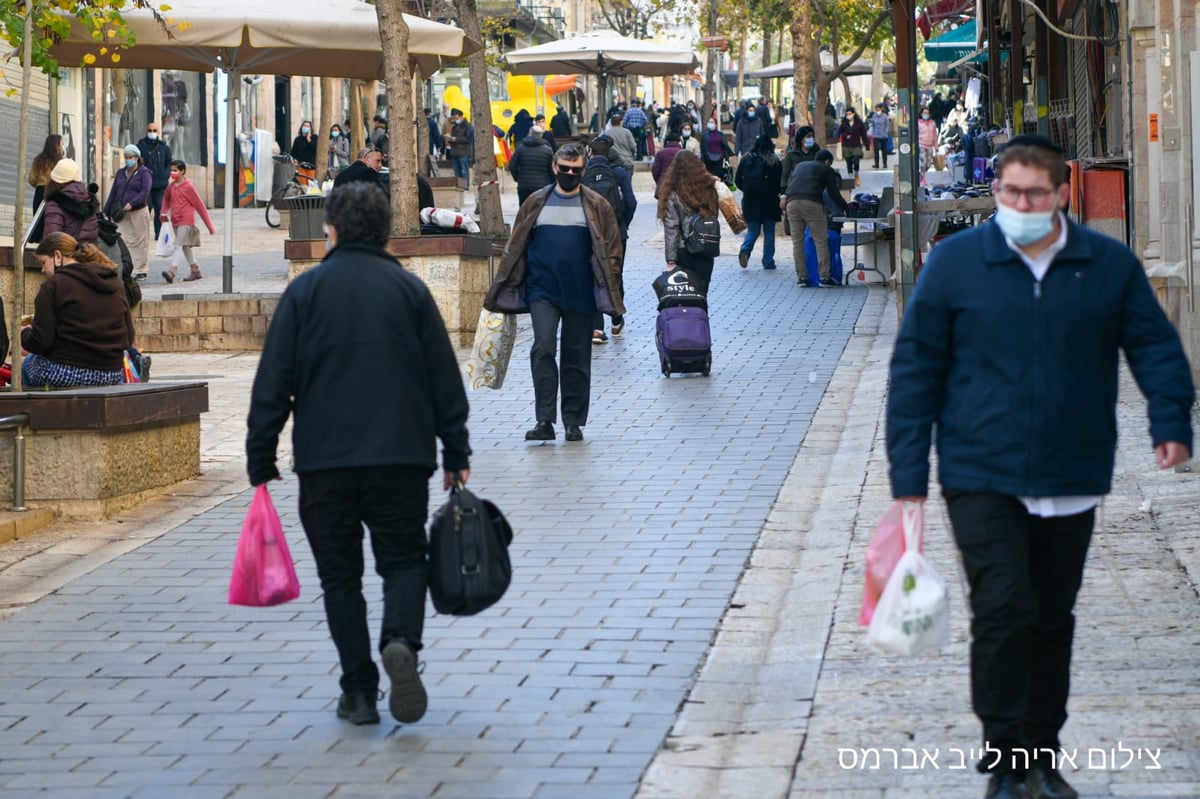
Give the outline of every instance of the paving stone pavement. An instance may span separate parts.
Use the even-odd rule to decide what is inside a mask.
[[[298,602],[265,611],[225,605],[229,563],[250,493],[246,491],[14,612],[0,626],[0,791],[5,796],[263,796],[630,797],[676,716],[868,294],[864,288],[801,290],[790,271],[739,270],[732,254],[722,258],[713,282],[714,375],[662,378],[654,349],[652,278],[661,267],[661,235],[648,207],[634,227],[626,280],[630,301],[626,333],[595,352],[592,413],[583,444],[527,444],[521,437],[533,419],[527,343],[519,346],[505,390],[472,394],[473,485],[507,511],[518,533],[513,549],[517,580],[502,604],[475,619],[430,618],[423,657],[432,708],[420,725],[351,728],[335,719],[336,668],[311,561],[295,513],[297,484],[291,478],[273,487],[306,591]],[[379,581],[371,576],[366,592],[377,597]]]
[[[111,523],[62,532],[50,550],[9,565],[0,549],[0,686],[0,798],[13,797],[559,797],[887,798],[981,796],[984,782],[949,752],[980,746],[967,695],[965,605],[955,556],[938,503],[930,506],[927,550],[952,587],[953,641],[944,653],[912,659],[882,658],[866,650],[856,623],[866,539],[889,501],[881,418],[895,312],[890,294],[878,289],[801,290],[794,286],[787,238],[779,243],[779,271],[739,270],[731,254],[720,260],[713,285],[713,377],[661,377],[656,364],[650,280],[661,264],[661,237],[645,196],[626,270],[630,310],[626,335],[595,349],[592,416],[583,444],[526,444],[520,437],[533,418],[526,327],[503,392],[472,392],[473,486],[504,508],[517,530],[514,588],[498,607],[468,620],[430,616],[424,657],[432,708],[419,725],[352,728],[335,719],[337,661],[326,631],[312,563],[297,520],[295,478],[273,485],[305,591],[298,601],[270,610],[225,605],[230,560],[248,500],[240,456],[252,355],[156,356],[156,375],[211,375],[215,410],[204,420],[204,478]],[[1144,404],[1127,378],[1122,386],[1121,443],[1114,493],[1106,501],[1081,600],[1077,679],[1064,743],[1078,751],[1079,769],[1067,775],[1090,797],[1200,797],[1200,659],[1196,658],[1200,537],[1195,474],[1158,473],[1146,452]],[[1128,768],[1087,768],[1089,749],[1117,750],[1123,744],[1140,758]],[[939,754],[939,768],[892,768],[890,748],[908,765],[909,751]],[[880,749],[881,767],[844,767],[845,750]],[[9,576],[24,569],[36,579],[10,602]],[[261,284],[279,283],[268,253],[262,257]],[[1155,748],[1163,769],[1138,768]],[[368,575],[367,597],[378,597],[378,579]]]

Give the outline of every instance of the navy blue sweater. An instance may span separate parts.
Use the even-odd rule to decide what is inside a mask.
[[[1115,406],[1117,397],[1119,352],[1123,351],[1147,403],[1153,444],[1175,441],[1192,447],[1190,409],[1195,397],[1189,366],[1177,333],[1159,306],[1139,261],[1127,246],[1070,222],[1067,243],[1039,284],[992,221],[950,237],[933,249],[907,307],[893,355],[887,414],[887,438],[894,497],[926,495],[931,437],[935,423],[940,483],[946,488],[1027,496],[1105,495],[1110,489],[1117,436]]]
[[[301,474],[318,470],[383,465],[425,466],[432,472],[437,465],[436,436],[443,444],[443,469],[454,471],[468,468],[467,400],[461,375],[447,331],[428,288],[387,253],[366,245],[344,244],[333,249],[318,267],[298,277],[285,291],[271,321],[252,391],[247,440],[247,466],[251,484],[258,485],[279,475],[275,462],[278,435],[289,415],[293,414],[294,471]]]

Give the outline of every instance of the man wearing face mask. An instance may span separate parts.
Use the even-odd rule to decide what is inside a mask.
[[[141,154],[143,163],[151,171],[152,183],[148,204],[153,219],[154,237],[158,239],[161,228],[160,214],[164,193],[171,181],[170,168],[172,157],[170,147],[160,138],[159,125],[154,121],[147,125],[145,137],[137,142],[137,147]]]
[[[474,150],[474,129],[465,119],[463,111],[455,107],[450,113],[451,127],[446,139],[455,176],[460,178],[469,179],[470,163]]]
[[[530,313],[534,336],[530,358],[535,395],[536,425],[524,434],[527,441],[551,441],[555,439],[556,407],[560,385],[562,418],[566,441],[582,441],[589,410],[593,317],[598,311],[611,316],[625,313],[620,287],[622,247],[620,228],[613,208],[603,195],[581,186],[585,165],[585,150],[573,142],[559,147],[553,164],[556,183],[532,193],[520,207],[495,278],[483,303],[489,311],[505,313]],[[555,361],[561,324],[561,365]]]
[[[930,443],[936,429],[940,484],[970,587],[972,700],[989,752],[979,770],[991,773],[986,796],[995,799],[1060,799],[1078,796],[1054,767],[1068,700],[1075,605],[1099,501],[1110,491],[1114,458],[1119,357],[1122,352],[1147,402],[1154,461],[1164,470],[1190,459],[1193,441],[1190,413],[1195,396],[1189,365],[1176,332],[1161,309],[1138,258],[1124,245],[1070,221],[1060,210],[1070,194],[1064,152],[1044,136],[1014,137],[999,156],[993,193],[998,206],[994,220],[953,236],[933,248],[907,306],[893,353],[887,413],[887,440],[894,497],[923,502],[927,493]],[[1149,465],[1149,453],[1128,453]]]
[[[740,157],[752,151],[759,136],[766,135],[766,125],[753,104],[747,106],[743,114],[735,126],[735,148]]]

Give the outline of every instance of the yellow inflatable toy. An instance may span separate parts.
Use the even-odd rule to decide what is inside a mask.
[[[512,153],[505,136],[518,111],[524,109],[533,117],[548,105],[548,99],[554,95],[574,88],[576,84],[576,75],[547,76],[540,91],[535,76],[524,76],[508,75],[506,85],[509,101],[491,101],[493,150],[499,167],[506,168]],[[451,85],[444,90],[443,103],[449,108],[460,108],[468,120],[471,116],[469,100],[459,86]],[[476,129],[476,137],[482,133]]]

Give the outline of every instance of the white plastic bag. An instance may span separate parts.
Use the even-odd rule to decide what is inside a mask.
[[[943,646],[949,642],[949,616],[948,599],[944,581],[920,552],[921,526],[916,522],[917,514],[905,514],[905,549],[887,582],[868,628],[867,642],[877,649],[890,654],[913,655]]]
[[[456,211],[431,207],[427,207],[420,210],[420,218],[423,223],[446,228],[461,228],[470,233],[478,233],[480,229],[474,219],[469,215]]]
[[[173,228],[170,223],[164,223],[161,227],[160,235],[157,241],[155,253],[158,257],[169,258],[173,256],[175,249],[175,237],[173,232]]]

